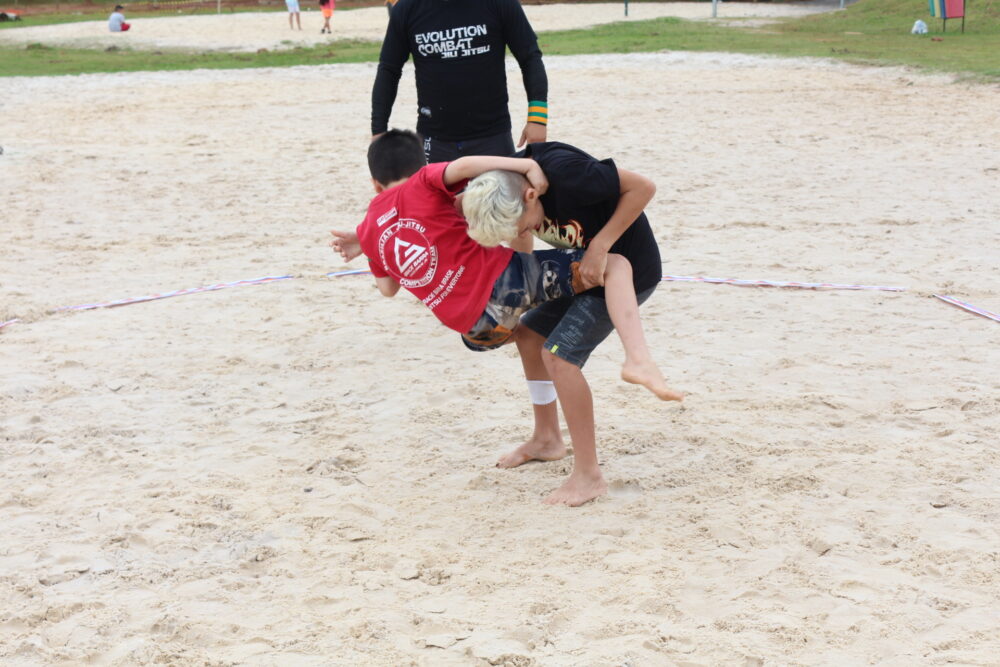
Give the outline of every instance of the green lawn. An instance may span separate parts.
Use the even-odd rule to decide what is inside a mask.
[[[960,21],[949,21],[948,33],[941,33],[941,22],[928,16],[927,0],[863,0],[845,10],[754,27],[752,23],[693,21],[667,18],[649,21],[611,24],[590,29],[539,33],[539,41],[545,54],[649,52],[667,50],[714,51],[791,56],[819,56],[866,64],[906,65],[932,71],[954,72],[976,80],[1000,81],[1000,0],[970,0],[965,34],[959,33]],[[371,61],[378,59],[378,43],[344,40],[317,47],[259,53],[188,53],[65,49],[36,44],[15,48],[0,48],[0,76],[69,74],[119,71],[265,67]],[[43,20],[48,23],[105,18],[92,15],[44,15]],[[917,18],[926,20],[931,34],[917,38],[908,32]],[[17,24],[0,24],[4,30],[18,29]]]

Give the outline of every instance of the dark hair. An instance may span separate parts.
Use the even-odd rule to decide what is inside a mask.
[[[116,5],[114,8],[115,11],[120,10],[125,8],[121,5]]]
[[[422,138],[417,133],[407,130],[391,129],[370,143],[367,155],[371,177],[380,184],[386,185],[411,176],[426,164]]]

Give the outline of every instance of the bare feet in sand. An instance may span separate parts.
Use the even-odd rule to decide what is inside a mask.
[[[683,401],[683,393],[672,390],[666,386],[665,380],[656,364],[650,360],[644,363],[626,362],[622,369],[621,376],[625,382],[641,385],[646,388],[662,400],[670,400]]]
[[[533,437],[519,447],[501,456],[496,465],[500,468],[513,468],[532,460],[545,461],[554,461],[564,458],[568,451],[561,439],[542,439]]]
[[[590,501],[607,493],[607,485],[599,471],[596,478],[573,472],[564,484],[543,500],[544,504],[553,505],[560,504],[575,507]]]

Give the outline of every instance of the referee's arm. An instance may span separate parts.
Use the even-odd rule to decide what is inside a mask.
[[[519,149],[526,143],[545,142],[547,137],[548,112],[547,97],[547,76],[536,36],[518,0],[499,0],[500,11],[504,27],[504,38],[520,67],[528,103],[528,114],[526,123],[518,144]]]
[[[372,91],[371,132],[373,136],[384,133],[388,128],[388,122],[397,94],[403,67],[410,55],[408,38],[406,34],[401,8],[397,7],[392,11],[380,54],[379,63]]]

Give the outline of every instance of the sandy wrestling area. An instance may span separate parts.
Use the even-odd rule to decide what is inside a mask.
[[[108,33],[106,21],[95,21],[0,31],[0,43],[28,44],[33,42],[79,48],[105,48],[112,46],[142,50],[168,49],[193,50],[255,51],[260,48],[283,49],[327,43],[346,38],[381,40],[384,35],[387,18],[385,9],[381,7],[337,11],[332,19],[333,35],[319,35],[323,20],[319,12],[303,3],[302,31],[288,29],[287,13],[248,13],[145,19],[135,19],[131,32],[115,34]],[[631,3],[628,17],[624,17],[623,3],[610,3],[575,5],[527,5],[524,10],[536,31],[578,29],[609,22],[644,20],[666,16],[694,19],[711,17],[711,3],[676,2],[672,3]],[[799,16],[830,9],[826,7],[806,4],[778,5],[747,3],[719,3],[719,18],[761,18]]]
[[[5,665],[748,665],[995,665],[1000,651],[1000,455],[1000,325],[933,299],[935,291],[999,312],[1000,127],[983,122],[1000,107],[1000,90],[885,70],[741,56],[665,54],[548,58],[553,139],[565,140],[653,177],[660,191],[649,211],[669,274],[903,286],[907,293],[780,290],[665,282],[643,309],[649,339],[671,383],[689,394],[683,406],[663,404],[615,378],[622,351],[611,339],[587,365],[597,404],[599,447],[611,494],[581,508],[547,507],[538,502],[568,474],[569,461],[496,470],[496,457],[529,434],[530,407],[514,351],[470,354],[412,298],[379,298],[367,277],[326,278],[344,267],[326,245],[329,228],[356,224],[371,194],[364,161],[373,65],[0,80],[1,214],[0,321],[22,320],[0,329],[0,661]],[[56,308],[269,275],[294,279],[101,310],[54,313]],[[410,73],[401,84],[394,125],[412,126],[415,103]],[[524,117],[522,85],[511,69],[512,114]]]

